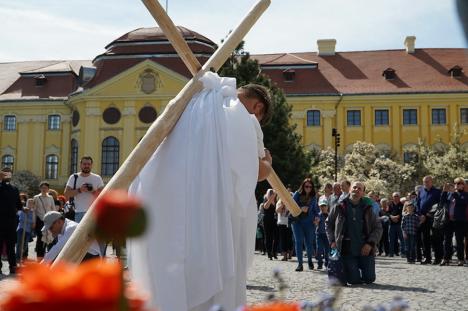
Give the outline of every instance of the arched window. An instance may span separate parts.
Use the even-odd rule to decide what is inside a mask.
[[[73,174],[77,172],[78,152],[78,143],[76,139],[72,139],[71,142],[71,152],[70,157],[71,155],[70,162],[70,174]]]
[[[46,157],[46,161],[45,178],[48,179],[57,179],[58,177],[58,156],[56,155],[47,155]]]
[[[11,155],[4,155],[2,158],[2,163],[1,167],[4,168],[4,167],[8,167],[12,169],[13,169],[14,163],[14,157]]]
[[[104,139],[102,143],[101,175],[104,176],[112,176],[118,170],[119,166],[119,141],[114,137],[111,136]]]

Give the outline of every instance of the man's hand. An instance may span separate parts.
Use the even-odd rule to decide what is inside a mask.
[[[312,222],[316,225],[318,225],[320,221],[320,218],[319,217],[315,217],[314,221]]]
[[[403,238],[406,240],[408,238],[407,234],[403,231]]]
[[[372,249],[372,246],[366,243],[367,244],[364,244],[361,250],[361,255],[364,256],[369,256],[370,253]]]
[[[308,211],[308,207],[307,206],[303,206],[302,208],[301,206],[301,210],[305,213],[309,212]]]
[[[425,222],[426,220],[426,216],[425,215],[421,215],[420,218],[420,222],[421,224]]]
[[[333,248],[331,249],[336,248],[337,244],[336,246],[336,242],[332,242],[330,245],[330,248]]]

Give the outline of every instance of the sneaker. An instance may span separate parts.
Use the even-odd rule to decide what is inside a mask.
[[[421,265],[423,265],[431,264],[433,262],[429,259],[427,259],[423,261],[422,260]]]
[[[450,260],[445,260],[445,259],[441,261],[439,265],[442,266],[449,266],[450,264]]]
[[[303,265],[301,264],[299,264],[297,268],[294,270],[298,272],[303,271]]]
[[[460,260],[459,260],[457,264],[459,266],[463,266],[464,265],[464,261]]]
[[[314,266],[311,260],[310,262],[309,260],[308,264],[309,270],[313,270],[314,268]]]

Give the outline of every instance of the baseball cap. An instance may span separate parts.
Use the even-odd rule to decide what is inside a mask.
[[[328,201],[325,199],[320,199],[319,202],[318,206],[319,205],[320,206],[324,205],[328,205]]]
[[[48,211],[44,216],[44,220],[43,218],[44,225],[41,231],[43,231],[43,232],[49,229],[56,220],[61,218],[62,216],[62,214],[56,211]]]

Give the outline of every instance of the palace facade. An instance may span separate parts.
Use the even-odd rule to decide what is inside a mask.
[[[140,28],[123,35],[106,46],[106,52],[91,60],[53,61],[32,61],[0,64],[0,155],[3,166],[11,166],[15,170],[28,170],[61,189],[69,176],[79,168],[78,159],[86,153],[94,158],[94,171],[109,179],[128,155],[167,104],[189,80],[191,75],[159,28]],[[419,139],[441,148],[449,142],[455,123],[463,131],[468,130],[468,79],[462,69],[468,67],[468,49],[415,49],[415,37],[407,37],[402,50],[335,52],[336,40],[317,40],[318,52],[251,55],[259,62],[263,73],[267,75],[282,89],[293,108],[291,119],[306,148],[319,149],[333,146],[332,128],[336,128],[341,137],[340,154],[348,151],[357,140],[373,142],[378,148],[401,155],[402,159],[409,155],[405,152],[407,147],[417,144]],[[178,27],[197,58],[203,65],[216,49],[216,44],[202,35],[183,27]],[[468,148],[468,138],[465,134],[461,140]]]

